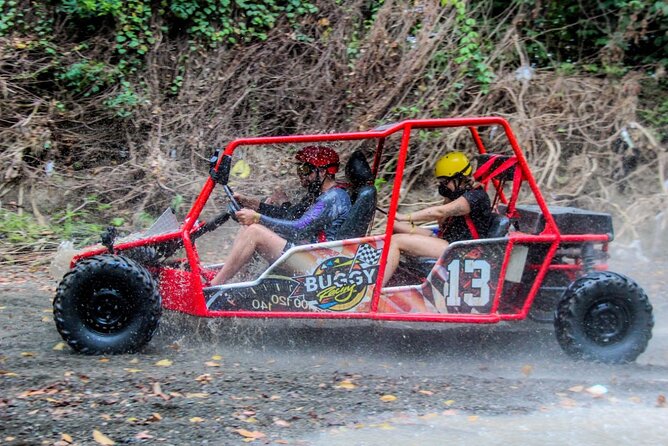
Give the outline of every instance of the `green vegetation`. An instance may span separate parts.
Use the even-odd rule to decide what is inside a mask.
[[[59,85],[75,95],[108,95],[102,103],[119,118],[129,118],[142,103],[141,96],[146,87],[131,79],[144,68],[147,55],[164,35],[182,35],[190,43],[189,47],[192,54],[203,50],[267,40],[269,31],[284,19],[296,30],[299,26],[297,20],[302,16],[316,13],[319,9],[307,0],[164,0],[158,3],[147,0],[62,0],[52,1],[0,0],[0,36],[21,35],[30,39],[25,45],[45,53],[52,59],[48,71]],[[184,78],[180,75],[175,77],[170,87],[171,94],[177,94]],[[76,44],[69,50],[59,51],[59,45],[69,46],[68,43]],[[33,39],[36,30],[39,38]]]
[[[91,217],[87,212],[75,211],[69,207],[57,213],[51,221],[45,225],[38,223],[32,215],[24,213],[20,214],[6,210],[0,208],[0,232],[9,243],[25,250],[29,250],[34,247],[42,247],[49,244],[57,246],[59,240],[73,240],[82,245],[97,242],[104,226],[90,222]],[[114,221],[120,225],[123,223],[122,219]]]
[[[601,0],[563,1],[513,0],[512,2],[496,1],[494,5],[495,11],[499,13],[510,8],[516,8],[520,11],[518,27],[528,41],[527,49],[533,63],[539,66],[554,64],[571,64],[584,71],[606,74],[622,74],[632,67],[643,65],[661,65],[668,68],[668,2],[652,0]]]

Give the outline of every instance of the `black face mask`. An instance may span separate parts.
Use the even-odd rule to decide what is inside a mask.
[[[452,201],[460,197],[463,193],[463,191],[459,191],[459,190],[452,191],[448,188],[446,184],[439,184],[439,186],[438,190],[439,194],[445,198],[449,199]]]
[[[453,201],[462,196],[465,191],[458,188],[452,192],[448,187],[446,182],[439,183],[438,191],[440,195],[452,201]]]
[[[324,177],[321,181],[320,175],[320,171],[316,171],[316,179],[308,184],[307,188],[308,194],[314,197],[316,197],[320,195],[320,190],[324,181]]]

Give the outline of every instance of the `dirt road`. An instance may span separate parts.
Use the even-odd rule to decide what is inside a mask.
[[[52,321],[51,306],[54,284],[44,273],[24,274],[18,269],[3,271],[0,287],[0,444],[17,445],[176,444],[278,444],[311,445],[442,444],[446,434],[450,444],[469,444],[472,439],[493,445],[522,441],[526,444],[615,444],[656,444],[667,437],[668,353],[668,263],[654,263],[652,268],[640,268],[634,276],[646,289],[655,307],[656,327],[648,349],[635,364],[614,366],[574,362],[562,354],[550,327],[527,322],[489,326],[378,324],[356,321],[299,322],[239,320],[211,321],[168,313],[156,337],[142,354],[107,357],[79,356],[63,345]]]

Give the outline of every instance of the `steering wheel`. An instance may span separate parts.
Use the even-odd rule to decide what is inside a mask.
[[[224,185],[223,188],[230,201],[228,208],[224,210],[220,213],[197,229],[191,236],[193,240],[203,235],[204,234],[212,231],[226,222],[230,218],[236,221],[235,213],[242,208],[238,202],[234,197],[233,192],[228,185]]]
[[[224,184],[223,189],[224,191],[228,197],[230,201],[230,207],[229,205],[232,214],[242,209],[242,208],[236,199],[233,194],[233,192],[229,186]]]

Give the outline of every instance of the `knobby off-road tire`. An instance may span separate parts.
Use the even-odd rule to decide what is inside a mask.
[[[624,363],[634,361],[646,348],[650,338],[653,325],[652,307],[647,296],[640,286],[632,280],[620,274],[609,272],[595,272],[582,277],[573,282],[564,293],[555,314],[555,331],[559,343],[567,354],[577,359],[585,359],[608,363]]]
[[[134,352],[149,342],[157,328],[161,314],[161,299],[155,282],[147,270],[128,258],[116,255],[99,255],[79,261],[71,271],[66,274],[58,287],[53,304],[55,321],[57,329],[65,341],[76,351],[87,354],[113,354]]]

